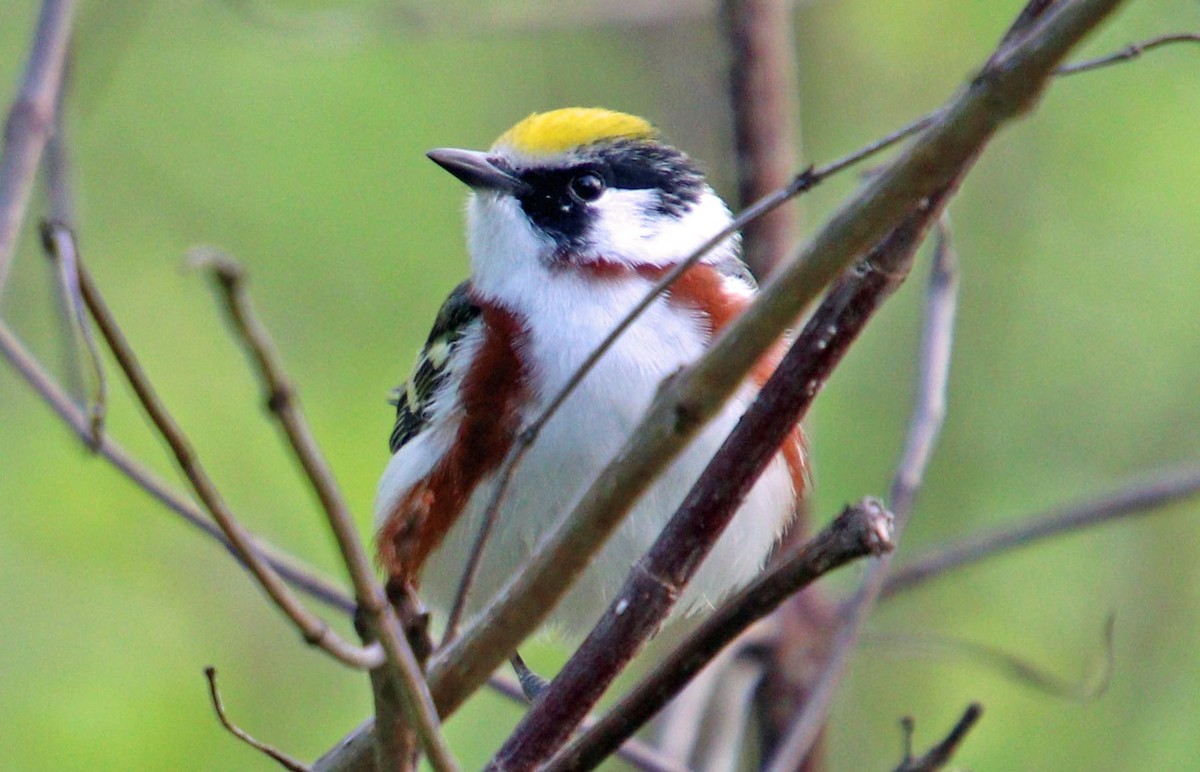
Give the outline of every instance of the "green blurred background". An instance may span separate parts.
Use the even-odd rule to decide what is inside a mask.
[[[603,105],[648,116],[708,166],[719,189],[732,195],[729,118],[723,91],[725,52],[706,4],[670,4],[691,11],[671,26],[613,21],[584,3],[158,2],[84,3],[78,21],[75,91],[68,121],[76,162],[81,248],[161,392],[244,521],[267,538],[336,575],[335,550],[307,491],[260,409],[256,388],[202,278],[179,267],[189,246],[219,243],[249,267],[255,298],[302,390],[304,405],[367,535],[374,483],[386,459],[387,391],[402,379],[444,294],[464,276],[461,187],[422,156],[432,146],[481,147],[527,112],[570,104]],[[962,305],[946,432],[902,553],[1005,522],[1200,453],[1200,51],[1182,46],[1056,84],[1031,120],[1004,133],[991,147],[952,208],[963,266]],[[367,682],[306,648],[227,557],[83,450],[8,368],[0,368],[0,765],[5,769],[273,769],[217,727],[200,670],[217,665],[231,715],[250,731],[302,758],[312,759],[370,712]],[[1179,770],[1200,766],[1200,545],[1195,501],[1160,515],[1072,536],[957,573],[887,604],[872,622],[877,633],[961,638],[1000,646],[1067,678],[1082,678],[1100,655],[1104,618],[1116,614],[1116,672],[1106,695],[1083,704],[1054,699],[952,655],[916,656],[870,642],[857,657],[837,704],[830,744],[833,769],[888,769],[900,756],[899,716],[915,715],[919,745],[931,743],[972,699],[988,710],[957,760],[971,769]],[[943,101],[990,51],[1020,2],[842,0],[799,4],[797,19],[805,157],[820,162],[852,150]],[[816,510],[826,516],[848,500],[885,491],[909,408],[924,263],[879,317],[830,383],[810,419],[817,476]],[[3,302],[3,314],[47,361],[58,361],[45,264],[27,236]],[[1093,55],[1160,32],[1200,29],[1200,5],[1186,0],[1140,0],[1087,45]],[[490,696],[472,702],[447,728],[468,769],[480,765],[518,713]],[[0,5],[0,99],[11,100],[37,10],[33,1]],[[119,386],[110,406],[110,432],[174,481],[164,448]],[[819,223],[857,181],[848,173],[803,201],[805,222]],[[538,667],[551,672],[563,655],[553,644],[530,647]]]

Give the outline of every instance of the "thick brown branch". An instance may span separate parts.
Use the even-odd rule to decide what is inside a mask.
[[[891,516],[876,499],[865,499],[858,504],[847,508],[825,529],[778,562],[753,582],[724,603],[612,708],[605,717],[556,755],[545,768],[549,770],[587,769],[597,765],[657,712],[727,645],[752,624],[770,613],[789,597],[825,574],[855,559],[868,555],[879,555],[891,549]]]
[[[313,764],[313,772],[375,772],[378,768],[371,753],[374,734],[374,720],[369,718]],[[634,768],[643,772],[686,772],[686,768],[646,742],[634,738],[626,740],[614,754]],[[525,708],[529,705],[520,685],[511,679],[497,674],[489,678],[489,685],[494,691]],[[589,716],[582,725],[589,730],[598,720]]]
[[[555,751],[663,620],[789,432],[809,408],[824,382],[880,305],[904,280],[919,242],[946,200],[946,191],[924,202],[913,216],[835,286],[807,324],[749,408],[719,450],[645,557],[641,560],[597,626],[529,712],[493,762],[496,769],[526,769]]]
[[[66,61],[76,3],[72,0],[43,0],[29,55],[19,91],[9,111],[4,128],[3,151],[0,157],[0,294],[4,288],[19,234],[27,209],[36,173],[46,144],[53,131],[55,114]]]

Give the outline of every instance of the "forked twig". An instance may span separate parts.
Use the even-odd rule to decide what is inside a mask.
[[[63,223],[46,221],[41,224],[40,230],[44,251],[54,263],[59,280],[60,293],[70,337],[74,345],[82,343],[91,376],[92,392],[88,405],[90,432],[86,442],[93,451],[99,445],[103,431],[107,402],[107,381],[98,350],[82,300],[78,274],[78,253],[73,232]]]
[[[103,434],[94,451],[139,488],[206,536],[221,544],[241,565],[245,565],[220,528],[213,524],[190,499],[170,486],[137,460],[108,434]],[[83,443],[90,443],[92,436],[90,420],[35,359],[6,324],[0,319],[0,353],[29,386]],[[354,602],[341,588],[312,568],[259,539],[254,539],[255,548],[272,567],[290,584],[311,597],[348,615],[353,613],[356,607]]]
[[[376,691],[377,702],[397,699],[435,770],[457,770],[457,763],[441,732],[439,720],[417,659],[395,612],[374,576],[366,550],[358,536],[350,510],[298,404],[298,400],[269,333],[257,315],[245,289],[244,271],[232,257],[212,249],[194,252],[190,261],[211,270],[219,287],[231,324],[247,351],[266,395],[266,404],[283,429],[291,448],[321,503],[354,586],[356,598],[386,656],[388,676]],[[391,719],[391,732],[404,733],[400,712],[377,704],[377,719]],[[383,756],[396,756],[396,748],[387,748]],[[392,734],[376,733],[381,738]]]
[[[359,669],[372,669],[383,662],[383,651],[377,646],[362,648],[349,643],[334,632],[327,623],[307,609],[255,548],[248,531],[237,521],[194,454],[186,437],[158,397],[85,268],[79,264],[79,277],[83,298],[101,334],[146,413],[170,447],[177,463],[205,508],[217,523],[239,556],[274,602],[302,632],[306,641],[319,647],[343,663]]]
[[[905,759],[895,768],[894,772],[934,772],[942,768],[950,761],[967,734],[982,716],[983,708],[980,703],[972,703],[946,737],[919,758],[913,758],[911,749],[915,723],[911,717],[907,717],[901,721],[905,737]]]
[[[250,735],[232,722],[227,716],[218,687],[216,669],[210,666],[205,668],[204,672],[208,681],[211,700],[215,712],[222,726],[234,736],[248,745],[266,755],[286,769],[296,772],[309,772],[309,768],[299,761],[273,747],[258,740]]]
[[[909,517],[926,468],[931,457],[943,421],[957,301],[957,262],[944,224],[937,233],[926,304],[925,321],[922,334],[917,394],[903,454],[897,469],[890,496],[892,511],[896,518],[896,537],[898,541]],[[835,638],[833,649],[804,705],[798,713],[768,768],[772,772],[785,772],[799,767],[819,735],[835,690],[861,628],[882,586],[891,555],[884,555],[870,568]]]

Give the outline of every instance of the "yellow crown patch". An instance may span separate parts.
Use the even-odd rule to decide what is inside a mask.
[[[654,137],[657,133],[653,126],[644,119],[631,115],[599,108],[586,108],[574,107],[532,114],[515,125],[497,139],[492,148],[506,147],[528,155],[552,155],[603,140],[624,139],[642,139]]]

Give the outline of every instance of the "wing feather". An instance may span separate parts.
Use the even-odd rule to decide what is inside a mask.
[[[407,382],[394,392],[394,403],[397,409],[396,421],[389,440],[390,451],[394,453],[429,425],[433,407],[447,383],[450,364],[459,347],[459,342],[473,326],[480,323],[481,309],[470,300],[469,282],[463,282],[453,290],[438,312],[432,329],[414,365]]]

